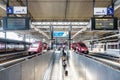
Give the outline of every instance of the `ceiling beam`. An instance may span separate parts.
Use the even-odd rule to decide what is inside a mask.
[[[117,10],[120,6],[120,0],[117,0],[114,5],[115,5],[115,8],[113,9]]]
[[[2,0],[0,0],[0,8],[3,8],[1,9],[6,10],[6,6],[4,1]]]
[[[72,39],[78,35],[78,34],[83,32],[87,30],[88,27],[89,29],[89,25],[88,25],[84,27],[79,31],[77,32],[72,36]]]
[[[65,18],[67,19],[63,18],[54,18],[54,20],[51,16],[51,18],[35,18],[31,21],[36,22],[66,22],[64,21],[73,22],[88,22],[90,17],[86,17],[82,18],[83,17],[79,18]]]
[[[38,26],[51,26],[49,25],[56,26],[87,26],[88,24],[88,22],[32,22],[33,25]]]

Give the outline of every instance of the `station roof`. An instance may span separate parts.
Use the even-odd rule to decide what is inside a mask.
[[[55,27],[54,30],[57,31],[65,31],[70,29],[63,26],[68,26],[70,25],[66,23],[66,25],[59,24],[58,22],[79,22],[78,24],[72,24],[70,23],[71,26],[72,26],[72,38],[85,40],[88,39],[90,39],[93,34],[96,39],[102,35],[110,33],[111,32],[104,32],[106,31],[100,32],[90,32],[88,27],[88,23],[91,17],[93,17],[93,7],[94,3],[93,2],[94,0],[28,0],[28,9],[29,15],[31,18],[32,22],[32,26],[31,30],[28,31],[30,32],[25,31],[21,32],[22,31],[17,31],[17,32],[25,34],[30,34],[36,36],[38,38],[44,37],[45,35],[45,38],[50,38],[50,26],[54,26]],[[111,1],[113,0],[95,0],[95,8],[96,7],[107,7],[111,6]],[[0,16],[1,18],[6,15],[5,7],[6,1],[7,0],[1,0],[0,3]],[[25,1],[27,0],[9,0],[11,6],[25,6]],[[114,0],[115,4],[115,17],[116,17],[120,18],[120,10],[119,5],[120,1],[118,0]],[[48,24],[48,21],[49,22],[56,22],[56,24],[52,25],[51,24],[53,23]],[[86,24],[82,25],[79,23],[82,22],[87,22]],[[47,23],[47,24],[42,23],[44,22]],[[80,34],[82,35],[77,35]],[[115,31],[114,33],[116,33]]]

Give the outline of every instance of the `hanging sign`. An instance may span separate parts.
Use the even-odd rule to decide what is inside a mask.
[[[107,8],[94,8],[94,15],[106,15],[107,13]]]
[[[102,15],[100,16],[105,15],[114,15],[114,9],[112,8],[102,8],[96,7],[98,8],[94,8],[94,15]]]
[[[9,6],[11,7],[7,7],[7,14],[27,14],[27,7],[23,6]]]

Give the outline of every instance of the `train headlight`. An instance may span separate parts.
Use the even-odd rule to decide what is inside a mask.
[[[84,51],[84,49],[80,49],[83,51]]]

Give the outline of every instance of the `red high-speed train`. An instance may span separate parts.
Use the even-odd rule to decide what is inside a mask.
[[[87,46],[82,42],[75,42],[77,43],[72,43],[71,46],[71,48],[75,51],[79,53],[88,54],[89,52]]]

